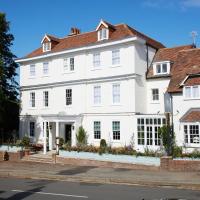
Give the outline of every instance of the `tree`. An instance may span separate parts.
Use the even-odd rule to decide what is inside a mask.
[[[18,128],[18,116],[19,110],[18,89],[18,85],[15,79],[16,75],[17,75],[16,70],[18,66],[15,62],[14,59],[17,57],[11,52],[10,48],[12,45],[12,41],[14,40],[14,36],[10,33],[9,32],[10,28],[9,27],[9,23],[6,19],[6,15],[4,13],[0,13],[0,130],[1,128],[0,133],[3,132],[9,132],[13,130]]]

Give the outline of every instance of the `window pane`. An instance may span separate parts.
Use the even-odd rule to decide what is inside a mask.
[[[120,51],[119,50],[115,50],[113,51],[112,52],[112,64],[115,65],[120,63]]]
[[[187,98],[191,98],[191,87],[185,87],[185,97]]]
[[[165,73],[167,72],[167,64],[162,64],[162,72]]]
[[[195,143],[193,144],[197,143],[200,143],[200,140],[199,135],[200,137],[199,129],[199,125],[190,125],[189,127],[190,131],[189,129],[190,137],[190,143]]]
[[[30,122],[30,137],[34,137],[35,133],[35,123],[34,122]]]
[[[157,89],[152,89],[152,100],[154,101],[158,101],[159,99],[159,90]]]
[[[197,86],[193,86],[192,90],[193,98],[199,98],[199,87]]]
[[[66,57],[63,61],[63,69],[65,73],[68,69],[68,59]]]
[[[70,58],[70,71],[74,71],[74,58]]]
[[[161,65],[159,64],[157,65],[156,66],[156,73],[161,73]]]
[[[114,84],[113,87],[113,103],[120,103],[120,84]]]
[[[48,91],[44,91],[43,94],[43,105],[44,107],[48,107],[49,103],[48,100],[49,102],[49,95]]]
[[[47,75],[49,71],[48,64],[49,63],[43,63],[43,74],[46,75]]]
[[[30,95],[30,107],[35,107],[35,92],[31,92]]]
[[[100,65],[100,53],[96,53],[94,54],[93,55],[93,66],[95,67],[99,67]]]
[[[30,65],[30,76],[35,76],[35,65]]]
[[[101,122],[99,121],[94,121],[94,138],[97,139],[101,139]]]
[[[112,124],[113,136],[113,140],[120,140],[120,122],[118,121],[113,121]]]
[[[101,102],[101,86],[95,86],[94,89],[94,104],[100,104]]]
[[[71,105],[72,103],[72,89],[67,89],[66,92],[66,105]]]
[[[184,125],[184,140],[187,145],[189,141],[188,140],[188,132],[187,125]]]

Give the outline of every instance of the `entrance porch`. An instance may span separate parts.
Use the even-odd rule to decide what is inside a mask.
[[[58,145],[55,143],[58,142],[56,139],[61,138],[63,138],[64,142],[64,143],[68,143],[72,145],[75,145],[76,141],[76,130],[78,126],[79,128],[79,120],[71,119],[73,120],[63,119],[52,119],[44,117],[43,118],[43,126],[42,130],[43,138],[43,153],[46,154],[47,154],[48,151],[56,150],[57,154],[58,152]]]

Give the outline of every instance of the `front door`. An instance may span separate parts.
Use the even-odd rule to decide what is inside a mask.
[[[72,125],[70,124],[66,124],[65,127],[65,142],[67,143],[71,143],[71,131]]]

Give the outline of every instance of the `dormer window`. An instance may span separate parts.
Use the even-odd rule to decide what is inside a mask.
[[[98,33],[98,40],[101,40],[108,39],[108,35],[109,31],[107,28],[103,28],[99,30]]]
[[[44,43],[43,44],[43,52],[50,51],[51,49],[51,43],[50,42],[46,42]]]
[[[170,72],[170,62],[160,62],[158,63],[154,63],[153,65],[154,71],[154,75],[158,75],[169,74]]]

